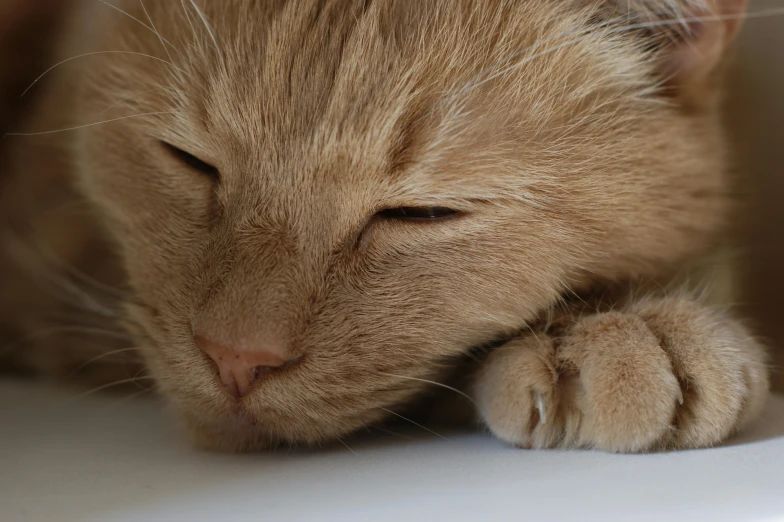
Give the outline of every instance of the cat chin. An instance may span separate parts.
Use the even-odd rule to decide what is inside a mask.
[[[187,415],[182,415],[185,432],[191,445],[201,450],[225,453],[236,453],[270,450],[280,445],[281,441],[267,433],[258,421],[246,413],[240,413],[213,420],[198,419],[193,416]]]
[[[258,419],[247,413],[239,413],[229,416],[225,415],[211,420],[199,419],[189,415],[182,415],[185,434],[188,441],[193,447],[200,450],[219,453],[244,453],[273,451],[280,447],[318,447],[332,442],[342,436],[347,436],[353,429],[341,434],[323,433],[317,429],[296,431],[287,427],[277,434],[273,423]]]

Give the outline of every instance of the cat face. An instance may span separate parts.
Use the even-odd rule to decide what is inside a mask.
[[[102,30],[101,48],[120,52],[93,57],[80,78],[79,112],[118,121],[81,130],[76,146],[82,190],[95,202],[118,246],[134,294],[126,306],[150,370],[200,445],[231,450],[254,449],[277,443],[313,443],[345,434],[382,418],[422,390],[420,379],[439,379],[452,360],[475,346],[516,332],[564,294],[598,280],[644,276],[702,249],[719,223],[723,204],[723,162],[714,106],[686,108],[675,95],[662,92],[661,71],[648,35],[618,30],[601,1],[585,7],[552,0],[483,3],[443,1],[201,2],[151,0],[122,7],[138,21],[114,12]],[[251,376],[226,375],[215,353],[245,358],[260,351],[273,354],[286,364],[245,365]]]

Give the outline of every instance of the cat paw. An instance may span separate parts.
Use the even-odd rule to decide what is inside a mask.
[[[705,307],[695,300],[678,298],[644,300],[633,304],[628,309],[629,313],[642,319],[657,339],[670,360],[673,372],[680,386],[683,400],[678,403],[672,423],[674,428],[669,439],[661,441],[666,447],[677,448],[707,447],[722,441],[734,432],[744,427],[760,413],[769,393],[769,373],[765,349],[747,330],[741,323],[728,315]]]
[[[555,349],[551,338],[544,334],[540,336],[528,336],[511,341],[491,353],[476,381],[474,397],[483,420],[494,434],[501,439],[523,448],[548,448],[559,443],[563,433],[559,410],[558,370],[555,365]]]
[[[641,318],[634,315],[619,313],[606,313],[591,316],[578,322],[563,340],[557,355],[559,364],[575,375],[579,385],[572,390],[575,407],[573,414],[580,416],[579,427],[573,435],[574,445],[618,452],[637,452],[652,449],[673,435],[678,407],[683,401],[683,390],[672,369],[672,362],[656,337]]]
[[[514,340],[491,354],[475,382],[475,396],[481,417],[495,436],[516,445],[528,448],[563,447],[588,447],[617,452],[637,452],[668,448],[706,447],[720,442],[751,419],[761,410],[768,391],[768,379],[764,351],[738,322],[687,299],[657,299],[635,303],[623,311],[591,315],[578,320],[557,339],[541,333]]]

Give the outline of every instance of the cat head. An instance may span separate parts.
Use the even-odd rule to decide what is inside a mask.
[[[422,390],[422,379],[436,379],[468,349],[517,331],[565,294],[595,282],[649,275],[702,250],[721,223],[725,202],[724,163],[718,116],[718,69],[735,27],[733,22],[704,18],[656,25],[672,18],[739,14],[742,2],[640,1],[636,2],[533,0],[527,2],[426,0],[215,2],[132,1],[107,15],[94,48],[111,52],[93,56],[80,74],[76,112],[114,121],[81,129],[75,146],[81,189],[100,209],[126,268],[133,295],[126,305],[150,370],[200,445],[230,450],[253,449],[277,443],[316,443],[380,420]]]

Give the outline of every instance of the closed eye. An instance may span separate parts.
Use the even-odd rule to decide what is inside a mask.
[[[201,172],[216,181],[220,180],[220,174],[218,169],[212,165],[183,150],[176,147],[166,142],[162,142],[163,145],[171,155],[183,164],[194,170]]]
[[[411,221],[429,221],[438,220],[455,217],[461,214],[457,211],[446,207],[400,207],[381,211],[376,215],[382,218],[389,219]]]

